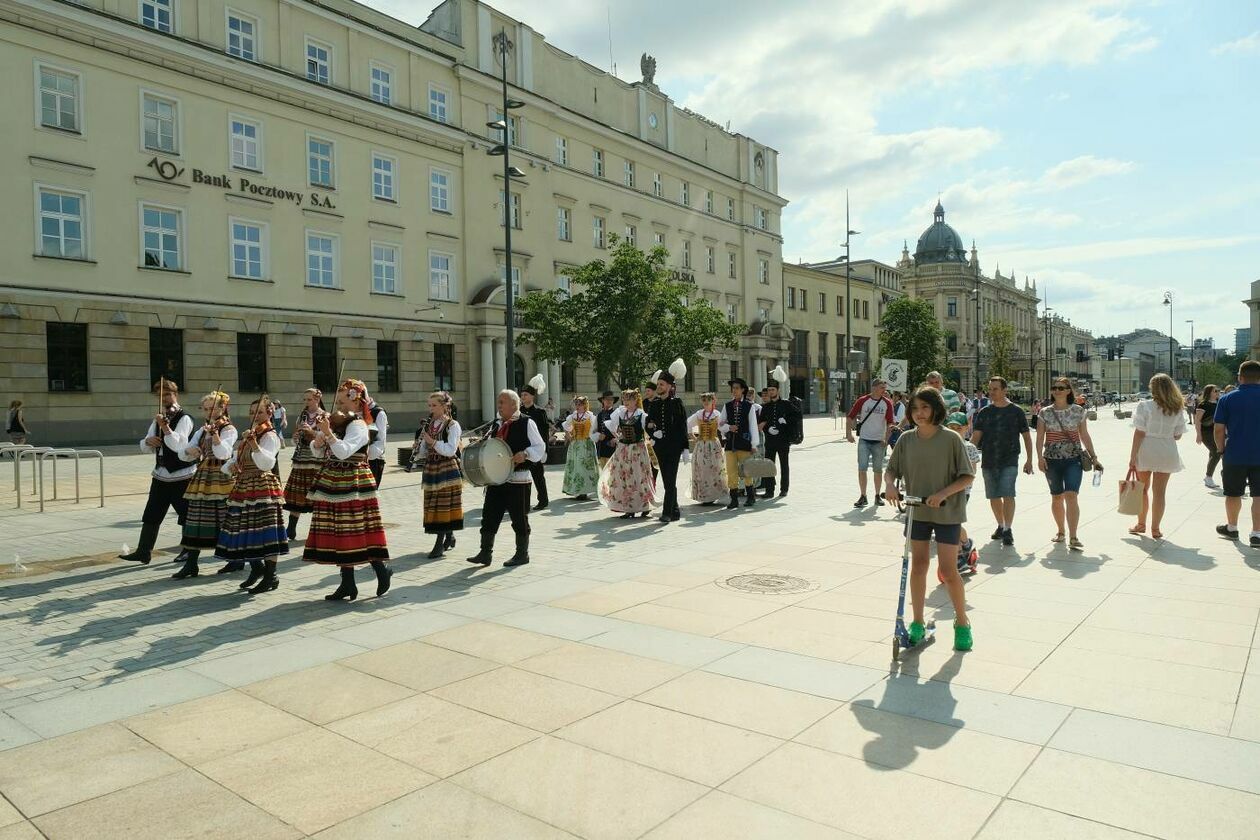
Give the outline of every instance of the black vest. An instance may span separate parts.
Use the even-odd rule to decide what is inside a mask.
[[[375,425],[377,415],[383,411],[383,407],[374,402],[367,410],[367,417],[364,422],[369,425],[369,444],[374,443],[377,439],[379,432]]]
[[[164,468],[171,473],[187,468],[189,464],[183,461],[176,452],[168,447],[163,437],[161,445],[155,452],[155,467]],[[168,423],[173,432],[179,423],[187,414],[181,409],[167,415]],[[161,431],[155,428],[155,432]]]
[[[637,416],[625,417],[618,423],[618,438],[622,443],[629,444],[637,444],[643,442],[645,434],[642,424]]]
[[[525,451],[530,445],[528,433],[528,424],[531,420],[523,414],[509,424],[504,440],[513,454]],[[498,437],[503,423],[502,418],[496,418],[490,430],[490,436]],[[523,468],[523,464],[516,468]]]
[[[724,407],[727,420],[730,430],[727,434],[724,443],[724,449],[732,451],[752,451],[750,427],[753,403],[746,400],[729,400]]]

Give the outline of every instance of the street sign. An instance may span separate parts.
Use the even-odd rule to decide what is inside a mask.
[[[889,390],[905,392],[907,388],[907,374],[908,364],[906,360],[892,359],[882,359],[881,378],[887,381]]]

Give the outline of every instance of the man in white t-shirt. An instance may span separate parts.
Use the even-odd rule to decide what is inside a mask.
[[[879,491],[883,484],[883,469],[888,440],[894,425],[894,409],[891,401],[886,395],[886,384],[884,380],[876,378],[872,384],[871,392],[856,401],[847,416],[846,429],[846,440],[854,443],[854,433],[858,435],[858,478],[860,497],[854,506],[859,508],[867,506],[867,470],[873,468],[874,476],[875,506],[884,504]]]

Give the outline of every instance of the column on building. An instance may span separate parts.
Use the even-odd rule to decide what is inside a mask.
[[[764,357],[753,355],[750,360],[750,374],[747,379],[751,387],[758,392],[763,388],[766,375]]]
[[[483,336],[479,338],[480,352],[480,389],[483,419],[487,420],[493,416],[497,394],[495,379],[493,340],[488,336]]]
[[[505,340],[500,338],[495,338],[493,341],[493,355],[494,389],[496,393],[508,387],[505,366]]]
[[[559,362],[549,361],[546,364],[547,368],[546,379],[551,398],[555,405],[557,413],[564,412],[571,395],[563,394],[561,388],[561,366]]]

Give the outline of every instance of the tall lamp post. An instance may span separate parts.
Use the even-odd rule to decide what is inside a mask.
[[[975,303],[975,326],[974,331],[975,353],[975,367],[974,371],[975,383],[975,390],[980,391],[981,363],[981,295],[979,270],[977,266],[975,278],[975,289],[973,295]],[[961,381],[958,386],[962,387]]]
[[[492,39],[501,70],[502,111],[500,119],[487,123],[488,128],[500,130],[502,141],[488,150],[489,155],[503,157],[503,221],[505,242],[506,346],[505,358],[506,376],[505,380],[512,388],[515,384],[515,324],[514,289],[512,281],[512,229],[513,225],[511,179],[524,177],[524,171],[510,165],[510,147],[514,138],[510,129],[510,110],[523,108],[525,103],[508,97],[507,69],[508,56],[514,45],[502,29]]]
[[[1169,335],[1169,353],[1168,372],[1175,382],[1176,376],[1173,351],[1174,344],[1173,331],[1173,293],[1170,291],[1165,291],[1163,298],[1163,305],[1168,306],[1170,328]]]
[[[846,290],[845,299],[845,340],[843,402],[844,410],[848,410],[850,405],[851,389],[851,367],[850,356],[852,343],[851,326],[851,315],[853,307],[851,289],[850,237],[861,233],[850,228],[849,201],[848,191],[846,188],[846,233],[844,245],[845,251],[845,286]]]
[[[1196,386],[1195,367],[1195,349],[1196,351],[1194,332],[1194,319],[1187,319],[1186,322],[1190,325],[1191,337],[1190,362],[1190,373],[1189,386],[1191,391],[1195,390]]]
[[[1044,310],[1045,330],[1045,369],[1046,373],[1045,386],[1043,397],[1048,399],[1050,394],[1051,374],[1052,317],[1055,311],[1047,306]]]

